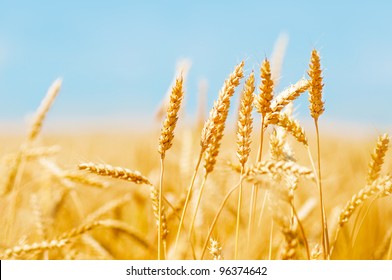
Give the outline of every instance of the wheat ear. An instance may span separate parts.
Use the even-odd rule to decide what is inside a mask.
[[[276,113],[269,115],[269,119],[265,122],[269,124],[274,124],[281,127],[286,131],[292,135],[298,142],[302,143],[306,146],[308,146],[308,141],[304,130],[297,121],[291,118],[288,114],[284,113]]]
[[[310,78],[309,96],[309,100],[310,104],[309,107],[312,118],[317,122],[318,118],[324,111],[324,102],[322,99],[323,82],[322,73],[320,62],[320,58],[319,53],[314,49],[311,54],[311,60],[309,66],[308,74]]]
[[[165,158],[165,153],[172,145],[173,140],[174,136],[174,130],[176,126],[178,118],[178,114],[183,96],[183,78],[179,77],[176,81],[171,93],[169,106],[167,110],[167,115],[164,121],[160,136],[159,141],[158,151],[162,158]]]
[[[295,100],[303,93],[309,88],[309,81],[305,79],[302,79],[298,81],[298,82],[284,90],[279,94],[277,96],[273,101],[271,104],[271,113],[279,113],[286,106]]]
[[[209,252],[213,260],[223,260],[222,252],[222,248],[219,242],[216,240],[212,238],[210,238],[210,244],[208,248],[209,250]]]
[[[41,130],[43,122],[56,97],[59,92],[61,87],[62,81],[61,79],[56,79],[52,84],[48,90],[46,96],[45,96],[35,114],[34,119],[27,136],[26,143],[23,144],[18,152],[14,161],[12,165],[11,170],[6,181],[4,190],[4,194],[6,194],[12,190],[17,180],[18,174],[23,169],[24,155],[26,151],[31,144],[36,138]]]
[[[148,178],[142,175],[140,172],[131,170],[121,167],[114,167],[110,165],[106,164],[97,164],[91,162],[87,163],[82,163],[78,165],[78,169],[87,171],[98,175],[121,179],[132,182],[137,184],[141,184],[152,185]]]
[[[216,162],[216,158],[218,154],[225,127],[225,125],[229,110],[230,106],[230,99],[233,95],[236,87],[240,84],[240,81],[243,76],[243,68],[244,64],[242,61],[236,68],[229,78],[225,83],[219,94],[219,97],[210,113],[210,116],[202,132],[202,138],[201,143],[202,147],[206,147],[204,168],[206,173],[211,173],[213,170]]]
[[[384,162],[384,158],[389,146],[390,139],[388,135],[389,134],[385,134],[381,136],[379,136],[375,149],[371,156],[371,161],[369,164],[369,166],[367,178],[367,183],[368,185],[373,183],[373,182],[379,178],[380,173],[382,166]]]
[[[60,90],[62,83],[62,79],[58,79],[53,82],[53,83],[48,90],[48,91],[45,97],[42,101],[35,115],[34,120],[31,126],[27,137],[28,141],[34,141],[37,136],[41,130],[43,122],[45,118],[47,113],[51,107]]]

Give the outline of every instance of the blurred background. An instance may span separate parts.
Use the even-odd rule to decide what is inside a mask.
[[[321,120],[332,127],[344,124],[345,131],[369,129],[375,133],[391,124],[392,81],[391,77],[392,53],[391,18],[392,3],[388,1],[367,2],[341,1],[316,2],[312,1],[89,1],[19,1],[1,0],[0,6],[0,123],[3,129],[25,129],[25,119],[36,109],[52,81],[59,76],[63,78],[63,88],[48,117],[48,124],[96,123],[101,127],[129,124],[143,124],[153,123],[156,112],[172,82],[177,63],[185,58],[190,67],[186,87],[186,112],[192,119],[196,112],[198,88],[202,80],[208,89],[208,111],[227,76],[238,62],[246,60],[246,74],[253,69],[258,73],[261,62],[265,57],[270,58],[278,37],[286,43],[286,49],[277,92],[306,75],[311,50],[315,48],[320,51],[324,70],[326,111]],[[304,122],[309,121],[306,95],[296,102],[298,118]]]

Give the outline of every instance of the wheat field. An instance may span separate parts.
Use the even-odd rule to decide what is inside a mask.
[[[181,74],[176,78],[158,126],[144,131],[125,129],[117,132],[73,133],[44,133],[46,115],[61,90],[62,80],[57,80],[52,84],[38,109],[25,135],[13,135],[2,132],[0,146],[0,259],[253,259],[310,259],[392,259],[392,207],[390,195],[392,190],[391,163],[388,151],[390,137],[386,134],[357,138],[323,131],[323,112],[328,109],[328,104],[324,104],[322,68],[319,53],[313,49],[309,61],[308,76],[296,81],[281,92],[275,92],[275,81],[268,58],[262,62],[260,69],[244,70],[244,61],[236,65],[224,83],[209,114],[202,115],[190,122],[182,122],[185,112],[181,111],[182,100],[186,95]],[[293,103],[300,95],[308,95],[310,125],[303,126],[296,120]],[[233,109],[233,98],[241,97],[240,107]],[[235,111],[234,124],[228,117],[230,108]]]

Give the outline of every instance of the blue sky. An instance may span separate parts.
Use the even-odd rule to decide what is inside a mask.
[[[325,79],[326,120],[378,124],[392,124],[392,113],[390,109],[392,98],[392,21],[391,17],[392,5],[390,1],[359,2],[355,1],[278,1],[41,1],[22,1],[0,0],[0,121],[22,120],[37,107],[51,82],[60,75],[64,79],[63,88],[50,116],[54,119],[63,119],[126,116],[132,119],[152,118],[157,107],[172,81],[176,61],[181,58],[190,58],[192,62],[187,88],[187,105],[190,112],[194,111],[198,81],[205,77],[209,84],[209,105],[213,102],[224,80],[238,62],[245,59],[247,73],[254,69],[258,72],[259,65],[265,56],[269,57],[279,33],[285,32],[290,37],[282,72],[281,87],[287,86],[305,75],[312,47],[320,50]],[[300,118],[308,118],[307,102],[305,97],[298,102]]]

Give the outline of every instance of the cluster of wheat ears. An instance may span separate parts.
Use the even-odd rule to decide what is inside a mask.
[[[0,259],[60,259],[97,258],[103,259],[124,258],[187,259],[332,259],[340,257],[336,252],[343,243],[355,238],[370,209],[362,216],[358,215],[352,234],[348,237],[344,229],[353,213],[362,210],[365,203],[390,195],[392,190],[392,176],[380,174],[390,140],[387,134],[380,136],[370,160],[365,187],[361,189],[342,207],[334,222],[329,220],[326,211],[328,203],[323,197],[323,170],[320,148],[319,117],[324,113],[323,80],[319,52],[312,50],[307,78],[303,78],[278,94],[274,94],[274,81],[271,76],[270,62],[266,58],[262,63],[260,71],[261,83],[256,90],[254,71],[246,78],[242,92],[236,129],[236,161],[217,161],[221,146],[232,97],[244,76],[244,61],[238,64],[225,82],[200,132],[199,146],[190,176],[186,179],[165,170],[165,159],[175,139],[175,130],[184,93],[183,76],[178,76],[173,86],[158,143],[160,162],[159,175],[155,181],[139,172],[126,168],[91,162],[81,163],[73,170],[64,170],[50,157],[57,152],[56,147],[41,147],[36,144],[45,117],[60,90],[61,80],[55,80],[38,109],[25,141],[17,152],[4,160],[1,201],[2,210],[0,252]],[[83,185],[99,189],[93,194],[99,197],[101,190],[107,190],[112,179],[102,180],[96,175],[125,180],[127,184],[147,185],[151,202],[144,201],[152,210],[136,210],[138,196],[131,189],[118,198],[105,201],[105,195],[93,203],[95,208],[88,212],[85,208],[97,198],[83,195],[78,189]],[[305,131],[292,115],[292,103],[305,92],[309,93],[309,107],[315,130],[314,144],[316,152],[312,153]],[[371,256],[378,258],[391,257],[391,231],[385,234],[384,240],[379,240],[379,247]],[[132,219],[140,219],[139,225],[151,218],[155,227],[137,228],[117,211],[126,205],[129,212],[136,211]],[[288,135],[307,151],[310,168],[298,163]],[[297,193],[305,184],[318,191],[316,197],[304,202]],[[254,106],[260,118],[260,130],[257,137],[252,137]],[[252,142],[258,138],[258,150],[254,155],[255,161],[250,164]],[[46,183],[33,181],[40,171],[48,175]],[[184,143],[193,154],[197,147]],[[33,164],[38,165],[33,172],[25,172]],[[268,135],[268,152],[262,149]],[[311,224],[302,222],[313,215]],[[345,240],[340,237],[343,231],[346,236]],[[181,170],[180,159],[176,169]],[[102,227],[107,231],[97,233]],[[118,251],[130,252],[121,255]]]

